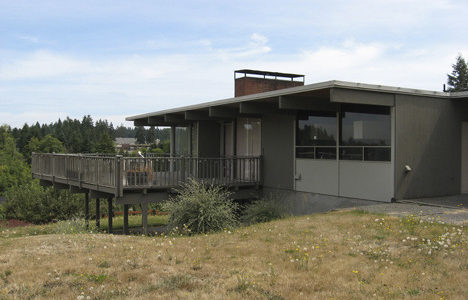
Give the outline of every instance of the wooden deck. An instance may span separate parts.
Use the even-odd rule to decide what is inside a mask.
[[[166,190],[178,187],[190,178],[201,180],[209,184],[222,185],[229,187],[250,186],[260,186],[262,181],[261,170],[261,157],[239,157],[241,156],[210,158],[188,157],[158,157],[142,158],[115,156],[75,154],[54,154],[32,153],[32,171],[33,177],[55,184],[63,184],[75,187],[114,195],[116,198],[124,196],[125,191],[152,190]]]

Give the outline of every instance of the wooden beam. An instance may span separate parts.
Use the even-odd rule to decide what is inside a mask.
[[[72,193],[87,193],[88,191],[88,189],[85,189],[78,187],[70,185],[69,187],[69,191]]]
[[[108,197],[108,233],[113,233],[113,205],[112,201],[113,199],[112,197]]]
[[[185,123],[185,115],[171,114],[165,114],[164,117],[164,121],[170,123]]]
[[[158,191],[154,192],[148,191],[147,194],[143,193],[124,193],[123,197],[116,198],[116,204],[119,205],[123,204],[134,205],[139,204],[143,202],[151,203],[155,203],[164,201],[168,200],[169,196],[167,191]]]
[[[138,120],[134,120],[134,126],[148,126],[148,124],[147,119],[136,119]]]
[[[85,221],[86,229],[90,228],[89,227],[89,192],[88,192],[86,193],[85,194]]]
[[[158,116],[148,117],[148,125],[151,126],[174,126],[172,125],[181,126],[187,126],[191,123],[185,120],[184,115],[166,115],[162,116]]]
[[[123,229],[123,233],[125,234],[129,234],[129,227],[128,216],[129,206],[128,204],[124,204],[124,216]]]
[[[365,104],[373,105],[394,106],[395,104],[395,99],[394,94],[369,91],[356,90],[339,88],[331,88],[330,91],[330,102],[348,103]]]
[[[165,122],[163,117],[148,117],[147,119],[148,125],[153,126],[165,126]]]
[[[100,199],[98,198],[96,198],[96,227],[99,231],[100,225]]]
[[[270,103],[248,102],[243,102],[245,103],[240,103],[240,105],[239,110],[240,114],[261,114],[259,115],[268,114],[272,114],[285,113],[285,110],[281,110],[279,109],[277,104]]]
[[[338,111],[338,104],[334,103],[330,103],[328,99],[316,98],[296,98],[281,96],[279,96],[279,104],[278,102],[279,109],[287,109],[302,110],[325,111]]]
[[[142,215],[142,224],[143,234],[146,235],[148,234],[148,203],[144,202],[145,203],[141,203]]]
[[[213,119],[209,117],[208,111],[186,111],[185,114],[185,120],[190,121],[211,120]]]
[[[100,191],[90,190],[90,198],[106,198],[111,194],[103,192]]]
[[[69,184],[68,186],[67,184],[54,182],[53,184],[53,188],[57,190],[71,189],[70,188]]]
[[[214,107],[210,107],[209,110],[209,117],[218,118],[224,118],[231,119],[236,118],[239,114],[239,110],[235,108],[228,108]]]

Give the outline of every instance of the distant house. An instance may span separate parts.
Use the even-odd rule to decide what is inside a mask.
[[[128,151],[133,151],[145,149],[149,148],[152,145],[148,144],[137,144],[135,138],[116,138],[115,141],[116,149],[117,151],[121,150]],[[160,144],[158,139],[156,144]]]
[[[130,151],[134,150],[136,143],[136,139],[134,138],[129,138],[117,137],[115,140],[116,149],[118,150],[122,149],[123,150]]]

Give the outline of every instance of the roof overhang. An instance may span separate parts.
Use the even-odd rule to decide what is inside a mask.
[[[454,98],[468,98],[468,92],[450,93],[406,88],[358,83],[339,81],[327,81],[324,82],[289,88],[208,102],[153,112],[127,117],[126,121],[134,121],[135,126],[184,126],[194,121],[209,120],[229,120],[241,116],[260,115],[266,113],[286,113],[304,109],[318,109],[322,110],[335,109],[336,103],[355,103],[394,106],[394,94],[401,94],[449,99]]]

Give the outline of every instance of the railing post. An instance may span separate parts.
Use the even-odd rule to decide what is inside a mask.
[[[181,162],[180,170],[181,176],[181,181],[185,183],[186,177],[185,171],[186,173],[185,167],[186,169],[185,162],[185,157],[182,157],[180,158]]]
[[[53,152],[51,155],[52,160],[51,158],[52,162],[52,182],[55,183],[55,155]]]
[[[121,165],[122,157],[121,155],[117,155],[115,158],[115,197],[122,197],[123,195],[123,189],[122,185],[123,185],[122,181],[121,170],[122,170]]]
[[[99,162],[100,162],[98,158],[95,158],[94,160],[96,163],[96,186],[98,191],[99,189],[99,177],[100,179],[99,172],[99,164],[100,166]]]

